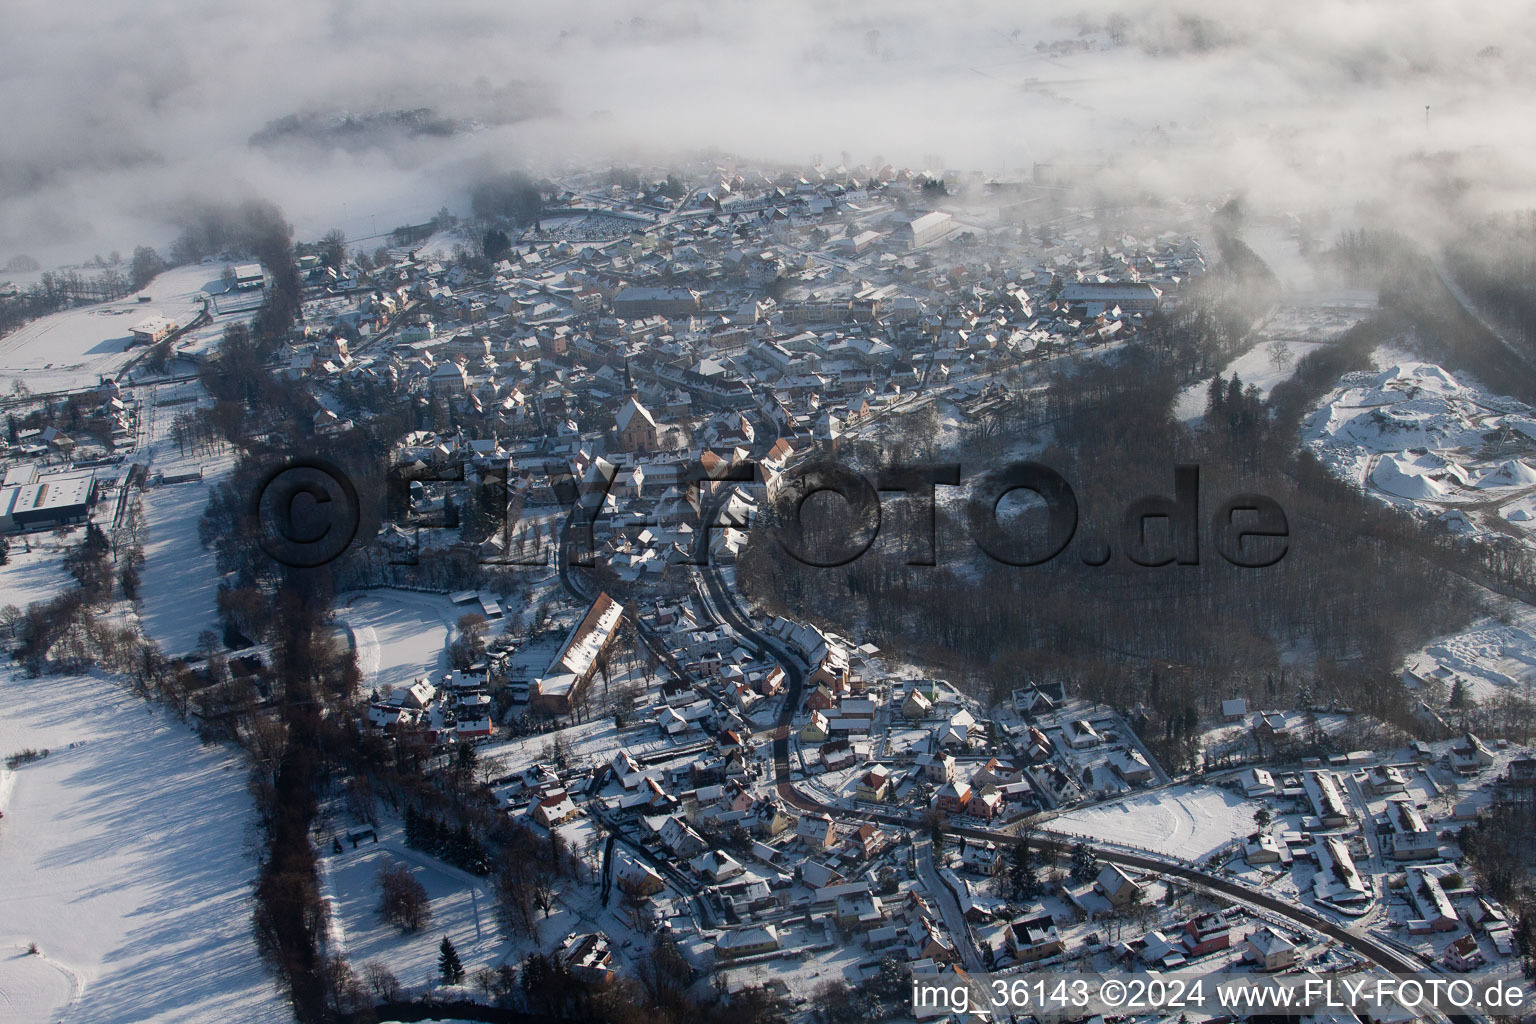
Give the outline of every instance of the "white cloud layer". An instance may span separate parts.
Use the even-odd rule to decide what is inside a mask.
[[[1525,3],[1469,6],[1449,0],[1326,0],[1297,9],[1269,4],[1128,2],[1086,6],[1080,15],[1045,2],[644,2],[507,3],[503,0],[291,0],[195,5],[156,0],[92,4],[10,0],[0,81],[0,108],[7,112],[0,157],[0,263],[17,251],[57,260],[169,238],[171,213],[189,198],[272,198],[307,236],[337,224],[356,237],[463,202],[463,185],[487,168],[681,157],[705,147],[791,163],[887,160],[1016,173],[1040,160],[1098,154],[1138,187],[1207,199],[1238,189],[1269,208],[1347,210],[1371,202],[1414,222],[1440,215],[1447,177],[1472,208],[1530,204],[1536,98],[1536,20]],[[284,115],[367,114],[424,107],[476,130],[342,147],[252,146],[250,136]]]

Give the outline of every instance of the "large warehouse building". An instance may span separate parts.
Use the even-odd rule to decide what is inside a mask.
[[[897,227],[894,233],[896,238],[904,243],[908,249],[917,249],[948,236],[956,230],[957,226],[950,214],[936,211],[925,214]]]
[[[84,522],[88,517],[97,491],[93,472],[67,472],[42,475],[34,464],[15,467],[8,471],[0,488],[0,531],[9,532],[48,528]]]

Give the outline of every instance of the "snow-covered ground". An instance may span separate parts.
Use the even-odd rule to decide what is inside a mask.
[[[207,504],[208,485],[194,482],[157,487],[144,492],[143,500],[146,518],[145,563],[141,579],[139,612],[142,631],[157,643],[164,654],[173,657],[190,654],[197,649],[199,636],[205,629],[220,634],[216,603],[219,578],[214,552],[201,546],[197,526]]]
[[[693,747],[708,738],[696,725],[674,738],[666,736],[658,727],[648,724],[617,728],[611,715],[598,715],[583,723],[551,733],[542,733],[491,742],[478,747],[482,762],[497,762],[506,772],[519,771],[541,760],[547,760],[547,751],[558,736],[570,764],[606,765],[621,748],[637,758],[658,757],[676,749]],[[614,670],[610,688],[615,692],[631,684],[643,695],[646,683],[640,674]],[[599,703],[604,699],[604,684],[600,674],[593,683],[594,702]],[[650,712],[642,699],[636,721]]]
[[[155,278],[143,291],[113,302],[84,306],[55,313],[32,322],[0,338],[0,391],[9,392],[16,380],[35,393],[96,385],[101,376],[114,375],[136,354],[129,347],[132,328],[148,317],[159,313],[185,326],[201,312],[203,293],[223,291],[222,264],[209,263],[173,268]],[[139,296],[149,296],[149,301],[139,302]]]
[[[1282,290],[1280,299],[1259,330],[1254,346],[1228,363],[1221,372],[1227,380],[1236,372],[1245,385],[1254,384],[1266,398],[1275,385],[1292,377],[1296,363],[1313,350],[1336,339],[1340,334],[1371,315],[1378,305],[1375,291],[1342,287],[1326,279],[1300,252],[1295,233],[1280,223],[1262,223],[1245,232],[1245,240],[1276,275]],[[1175,404],[1174,417],[1186,423],[1200,418],[1205,408],[1206,386],[1203,382],[1185,389]]]
[[[346,597],[337,603],[336,618],[350,633],[356,646],[365,689],[409,685],[414,679],[426,675],[440,676],[447,668],[446,645],[459,616],[472,609],[468,606],[456,606],[445,596],[398,590],[374,590]]]
[[[521,959],[535,947],[527,936],[509,937],[498,928],[491,880],[470,874],[404,845],[400,824],[389,820],[380,829],[380,842],[363,841],[355,850],[343,839],[343,853],[336,854],[327,842],[321,846],[322,893],[331,910],[330,937],[333,952],[345,956],[358,971],[371,961],[385,964],[403,985],[418,991],[438,986],[437,955],[444,935],[452,941],[468,973]],[[550,916],[538,919],[538,948],[552,950],[568,935],[601,931],[613,941],[617,968],[633,975],[649,942],[635,934],[625,919],[621,900],[613,900],[607,908],[600,904],[596,879],[584,869],[579,876],[565,878]],[[403,864],[428,892],[432,921],[417,933],[404,933],[378,918],[376,879],[381,868]],[[569,851],[586,850],[595,828],[583,817],[559,828]]]
[[[1513,535],[1531,542],[1536,523],[1536,410],[1508,397],[1497,395],[1436,365],[1409,360],[1377,372],[1348,375],[1303,424],[1302,440],[1326,466],[1382,501],[1440,519],[1456,533]]]
[[[438,981],[437,960],[439,943],[445,935],[452,941],[468,971],[499,963],[507,950],[495,922],[494,901],[487,882],[403,845],[397,830],[390,830],[378,845],[367,841],[354,850],[343,840],[344,853],[336,855],[327,848],[322,864],[332,915],[331,932],[333,951],[348,958],[357,970],[370,961],[385,962],[403,985],[425,987]],[[374,882],[382,868],[403,864],[428,892],[432,919],[419,933],[405,933],[381,920],[376,911],[379,896]]]
[[[1230,791],[1212,786],[1181,785],[1141,793],[1121,800],[1078,809],[1049,820],[1049,830],[1136,847],[1158,853],[1193,860],[1210,853],[1239,836],[1248,835],[1255,830],[1253,815],[1261,806]]]
[[[1502,688],[1515,687],[1528,692],[1536,682],[1536,608],[1510,601],[1502,617],[1484,617],[1457,634],[1438,638],[1406,659],[1405,668],[1420,680],[1443,691],[1433,695],[1432,706],[1440,707],[1451,693],[1457,681],[1462,683],[1468,696],[1480,702],[1495,696]]]
[[[224,748],[202,746],[189,729],[107,680],[90,677],[19,678],[8,671],[0,675],[0,756],[26,748],[51,749],[50,757],[0,774],[0,939],[0,1019],[10,1024],[111,1024],[135,1022],[287,1022],[291,1014],[259,962],[250,927],[251,834],[254,824],[243,770]],[[25,953],[35,941],[42,956]]]
[[[1292,376],[1297,362],[1307,354],[1323,346],[1323,342],[1288,339],[1277,339],[1259,343],[1227,364],[1222,371],[1222,377],[1228,381],[1235,372],[1244,385],[1255,385],[1266,399],[1276,385]],[[1174,417],[1184,422],[1200,418],[1204,414],[1208,383],[1202,382],[1186,387],[1175,404]]]
[[[0,605],[12,605],[24,611],[31,603],[52,598],[73,581],[64,568],[64,557],[67,547],[78,543],[79,531],[71,531],[62,543],[51,534],[41,534],[12,538],[6,566],[0,566]]]
[[[205,323],[178,336],[175,349],[178,354],[189,356],[198,356],[206,354],[217,348],[227,328],[236,324],[249,325],[254,318],[254,311],[247,309],[237,309],[232,303],[215,307],[217,312]]]
[[[172,428],[177,415],[196,409],[197,403],[166,405],[162,403],[192,397],[207,405],[208,399],[200,384],[194,381],[139,389],[141,448],[134,458],[150,467],[151,473],[177,475],[202,469],[203,481],[164,485],[143,490],[141,500],[145,525],[145,562],[141,575],[139,612],[141,628],[169,656],[185,655],[197,649],[199,635],[207,629],[220,634],[216,603],[219,578],[214,551],[202,546],[198,524],[207,504],[209,489],[221,481],[233,466],[233,454],[183,454],[174,442]]]
[[[444,260],[452,258],[456,250],[469,244],[467,239],[454,230],[439,230],[419,245],[414,247],[417,258],[425,260]]]

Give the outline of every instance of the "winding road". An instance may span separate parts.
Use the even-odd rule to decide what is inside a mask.
[[[1090,843],[1101,862],[1177,878],[1248,906],[1259,908],[1334,940],[1379,967],[1394,973],[1421,973],[1427,968],[1423,962],[1374,938],[1356,932],[1323,915],[1240,883],[1171,861]],[[789,756],[789,732],[805,681],[807,666],[782,645],[752,626],[737,608],[712,565],[702,572],[713,604],[736,631],[754,643],[762,656],[770,656],[784,669],[790,685],[772,742],[777,790],[786,803],[801,810],[826,814],[834,818],[877,822],[913,829],[919,822],[911,815],[858,810],[827,804],[805,795],[793,785]],[[966,954],[966,963],[974,969],[975,946],[963,921],[951,923],[959,908],[946,913],[945,898],[949,893],[936,877],[926,880],[958,947]],[[944,834],[1000,843],[1019,842],[1019,837],[988,829],[944,826]],[[1030,840],[1039,848],[1058,854],[1068,853],[1078,838],[1042,839],[1037,836]],[[1455,1024],[1471,1024],[1477,1017],[1452,1014],[1446,1018]]]
[[[799,705],[809,667],[785,645],[750,623],[710,562],[700,570],[701,582],[714,609],[742,638],[752,644],[760,658],[773,661],[784,670],[788,684],[782,708],[772,734],[775,786],[785,803],[800,810],[825,814],[836,819],[887,824],[910,830],[920,825],[915,815],[852,809],[821,802],[803,793],[794,785],[789,754],[792,722]],[[1422,973],[1427,964],[1377,939],[1352,930],[1322,914],[1214,874],[1168,860],[1090,843],[1101,862],[1175,878],[1224,896],[1241,905],[1258,908],[1333,940],[1375,965],[1392,973]],[[937,874],[928,849],[928,876],[924,880],[969,968],[981,970],[980,957],[957,905]],[[563,531],[559,551],[559,572],[563,585],[575,596],[585,598],[570,575],[569,557],[574,510]],[[1018,836],[993,830],[945,825],[943,834],[999,843],[1019,842]],[[1030,840],[1040,849],[1058,854],[1068,853],[1078,837],[1042,838],[1037,835]],[[704,522],[714,522],[725,499],[719,495],[708,506]],[[1452,1013],[1445,1018],[1455,1024],[1474,1024],[1480,1017]],[[707,545],[707,531],[700,531],[700,542]],[[917,851],[921,877],[923,851]]]

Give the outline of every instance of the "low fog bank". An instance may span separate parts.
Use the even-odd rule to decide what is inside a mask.
[[[1262,210],[1384,214],[1418,233],[1501,209],[1531,205],[1533,119],[1536,25],[1520,5],[1483,6],[1473,20],[1453,1],[1329,0],[1300,13],[1223,4],[1112,3],[1075,16],[1050,3],[729,4],[576,2],[543,9],[511,8],[495,0],[449,0],[430,9],[400,0],[226,4],[197,11],[158,0],[93,9],[91,18],[44,0],[19,0],[7,9],[12,52],[0,76],[8,133],[0,164],[0,263],[23,251],[47,263],[171,240],[184,206],[257,197],[277,203],[304,238],[338,227],[357,240],[426,219],[443,204],[462,212],[474,182],[512,167],[548,172],[568,163],[669,162],[705,150],[788,164],[885,162],[1026,176],[1035,162],[1060,161],[1103,167],[1109,183],[1145,195],[1212,200],[1236,192]]]

